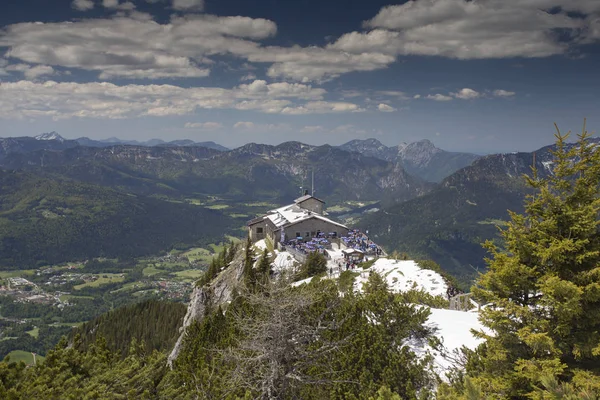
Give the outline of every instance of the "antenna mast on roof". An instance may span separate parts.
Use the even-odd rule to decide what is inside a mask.
[[[311,195],[314,196],[314,191],[315,193],[314,186],[314,168],[312,171],[312,180]]]

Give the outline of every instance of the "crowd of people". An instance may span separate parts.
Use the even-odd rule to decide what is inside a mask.
[[[283,244],[284,248],[288,249],[292,249],[297,251],[303,254],[308,254],[314,252],[319,252],[327,256],[327,249],[331,248],[331,244],[329,240],[325,237],[326,235],[320,232],[317,236],[305,241],[304,238],[300,237],[293,239],[289,240]]]
[[[346,247],[361,250],[365,255],[382,256],[383,251],[380,247],[368,238],[368,231],[364,233],[357,229],[354,229],[348,232],[347,236],[340,237],[342,241]]]

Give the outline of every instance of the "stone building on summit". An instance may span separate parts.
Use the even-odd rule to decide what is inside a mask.
[[[292,239],[302,238],[304,240],[309,240],[318,236],[321,232],[326,236],[332,236],[339,237],[347,235],[349,228],[324,216],[324,202],[317,198],[306,193],[305,195],[295,200],[293,204],[289,205],[270,211],[265,215],[249,221],[248,226],[251,240],[255,242],[266,238],[270,240],[274,243],[285,243]]]

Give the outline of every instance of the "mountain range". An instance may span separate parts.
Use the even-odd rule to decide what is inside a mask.
[[[27,172],[19,178],[28,181],[34,178],[42,185],[84,185],[88,208],[99,211],[105,206],[93,200],[106,190],[119,194],[118,215],[126,215],[132,209],[125,200],[152,201],[153,209],[172,213],[172,206],[185,208],[217,201],[216,207],[228,207],[229,212],[221,215],[227,226],[240,224],[262,211],[249,206],[253,202],[276,205],[286,203],[298,196],[303,188],[309,188],[314,170],[315,194],[331,205],[354,201],[375,203],[372,212],[363,215],[358,225],[389,250],[406,251],[411,257],[431,258],[467,283],[476,272],[485,268],[485,252],[480,244],[487,239],[499,240],[497,225],[502,226],[508,218],[508,210],[521,211],[524,198],[529,192],[521,175],[530,173],[534,158],[533,153],[517,153],[482,156],[465,153],[451,153],[436,148],[429,140],[389,147],[374,139],[356,140],[341,146],[313,146],[297,142],[288,142],[275,146],[252,143],[227,151],[201,146],[146,146],[114,143],[108,146],[86,146],[51,133],[37,138],[20,138],[0,139],[0,168]],[[16,190],[11,209],[29,210],[26,221],[37,221],[40,212],[26,191],[4,185],[3,192]],[[552,145],[536,151],[535,162],[541,176],[552,173]],[[167,247],[180,240],[169,234],[164,243]],[[441,178],[439,183],[427,182],[424,176]],[[216,224],[212,233],[220,235],[221,228]],[[85,206],[79,203],[81,213],[85,213]],[[51,209],[50,215],[63,215]],[[43,201],[44,195],[40,194],[37,201]]]
[[[127,140],[122,140],[116,137],[100,140],[94,140],[86,137],[82,137],[75,139],[66,139],[56,132],[48,132],[33,137],[0,138],[0,142],[5,152],[18,152],[19,148],[25,151],[33,151],[39,148],[66,148],[75,147],[79,145],[90,147],[108,147],[118,145],[148,146],[183,147],[204,147],[226,152],[229,149],[212,141],[196,142],[188,139],[182,140],[175,140],[167,142],[160,139],[152,139],[147,141]]]
[[[475,275],[486,268],[484,258],[488,255],[481,245],[485,240],[491,240],[502,246],[498,228],[504,226],[509,219],[508,210],[521,213],[526,195],[532,192],[523,178],[524,174],[531,177],[534,164],[539,178],[549,177],[553,170],[553,151],[556,146],[550,145],[530,153],[522,152],[488,155],[475,160],[473,164],[458,171],[446,178],[434,189],[423,196],[400,203],[367,215],[360,221],[361,228],[369,231],[371,237],[388,248],[406,252],[412,256],[431,258],[465,283],[470,282]],[[594,138],[591,142],[600,143],[600,139]],[[567,149],[575,144],[567,144]]]
[[[93,147],[77,146],[60,151],[41,150],[28,153],[18,152],[5,155],[0,161],[0,168],[26,170],[42,174],[57,174],[83,182],[119,188],[137,194],[147,195],[160,193],[175,197],[216,195],[232,201],[263,201],[285,202],[298,197],[301,187],[308,187],[314,170],[316,195],[331,203],[353,200],[381,201],[386,204],[409,199],[423,194],[432,189],[433,185],[410,175],[398,164],[329,146],[311,146],[296,142],[288,142],[277,146],[250,144],[225,152],[203,147],[180,147],[115,145],[110,147]]]
[[[426,139],[409,144],[405,143],[390,147],[384,145],[376,139],[371,138],[363,140],[353,140],[340,146],[341,149],[358,152],[365,155],[396,163],[400,163],[408,173],[430,182],[439,182],[456,171],[473,163],[479,156],[471,153],[449,152],[438,148],[430,141]]]

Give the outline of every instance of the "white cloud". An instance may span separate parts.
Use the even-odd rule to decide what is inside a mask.
[[[231,89],[204,87],[185,88],[171,85],[125,85],[121,86],[105,82],[83,83],[60,83],[49,81],[42,83],[21,81],[4,83],[0,88],[0,118],[16,118],[48,116],[58,119],[79,117],[117,119],[147,116],[167,116],[192,114],[199,109],[227,109],[250,110],[263,113],[284,114],[313,114],[361,111],[358,105],[352,103],[320,101],[325,90],[311,88],[305,85],[297,84],[277,83],[264,86],[260,83],[255,85],[263,89],[256,91],[249,90],[252,85],[244,85]]]
[[[493,95],[497,97],[511,97],[515,95],[516,94],[515,92],[503,90],[499,89],[500,90],[495,90],[493,91]]]
[[[429,55],[465,59],[517,57],[544,57],[568,52],[573,44],[585,43],[600,38],[595,35],[594,25],[600,14],[600,3],[596,0],[489,0],[482,1],[460,0],[412,0],[402,4],[383,7],[375,17],[365,22],[364,27],[375,29],[367,33],[353,32],[342,36],[333,46],[352,52],[367,49],[394,55]],[[557,29],[567,32],[571,35],[569,42],[564,40],[565,36],[556,34]],[[585,19],[567,13],[573,11],[588,15]],[[548,13],[551,8],[560,12]]]
[[[81,11],[86,11],[90,10],[94,8],[94,2],[91,0],[73,0],[72,4],[71,4],[74,9]]]
[[[224,126],[220,123],[216,122],[193,123],[192,123],[189,122],[185,124],[185,128],[190,129],[211,130],[215,130],[220,129]]]
[[[286,107],[280,112],[283,114],[297,115],[308,114],[341,113],[346,112],[358,112],[365,111],[355,104],[344,102],[336,102],[316,101],[306,103],[300,106],[294,106]]]
[[[252,62],[275,62],[267,71],[268,76],[274,78],[287,78],[302,82],[316,81],[321,82],[336,78],[343,74],[356,71],[370,71],[385,68],[395,61],[395,57],[380,53],[370,52],[371,53],[352,54],[334,49],[326,49],[315,47],[301,47],[295,46],[291,48],[273,47],[262,48],[248,56],[248,60]]]
[[[121,4],[119,0],[103,0],[102,2],[102,6],[106,8],[119,10],[126,11],[130,11],[135,9],[137,7],[132,2],[128,1],[122,3]]]
[[[445,95],[440,94],[437,94],[433,95],[429,95],[425,97],[428,99],[438,101],[449,101],[453,100],[453,97]]]
[[[249,73],[240,78],[240,81],[252,81],[257,79],[257,76],[253,73]]]
[[[245,121],[240,121],[233,125],[234,129],[244,130],[259,131],[286,131],[291,129],[291,126],[288,124],[259,124],[251,122]]]
[[[267,84],[267,82],[263,80],[256,80],[249,84],[242,84],[237,87],[243,97],[250,98],[265,96],[272,97],[295,97],[305,99],[321,99],[326,92],[326,90],[319,88],[313,88],[312,86],[303,84],[282,82]]]
[[[406,93],[401,91],[388,90],[386,91],[380,91],[374,92],[378,95],[393,97],[397,97],[398,99],[405,100],[409,99],[409,98]]]
[[[6,68],[7,71],[14,71],[23,73],[26,78],[31,80],[43,76],[48,76],[56,74],[56,71],[52,67],[43,65],[32,66],[25,64],[14,64],[7,67]]]
[[[474,99],[480,97],[481,95],[480,93],[472,89],[468,88],[464,88],[459,91],[460,92],[452,93],[452,95],[456,98],[465,100]]]
[[[397,109],[386,104],[382,103],[378,105],[378,110],[382,112],[392,112],[397,111]]]
[[[421,95],[419,94],[417,94],[413,96],[413,99],[420,99],[421,97]]]
[[[236,123],[235,123],[233,127],[236,129],[250,129],[254,127],[254,123],[252,122],[240,121]]]
[[[172,5],[174,9],[179,10],[185,10],[202,11],[204,8],[204,0],[173,0]]]
[[[133,12],[129,17],[118,16],[108,19],[89,19],[72,22],[50,23],[23,23],[7,26],[0,34],[0,46],[8,47],[7,55],[25,62],[98,71],[102,80],[118,77],[141,78],[205,77],[210,73],[211,56],[222,54],[231,54],[243,57],[258,50],[259,45],[254,40],[266,38],[275,34],[277,27],[272,21],[242,17],[219,17],[208,15],[188,15],[181,17],[173,17],[169,23],[162,25],[147,18],[147,14]]]

